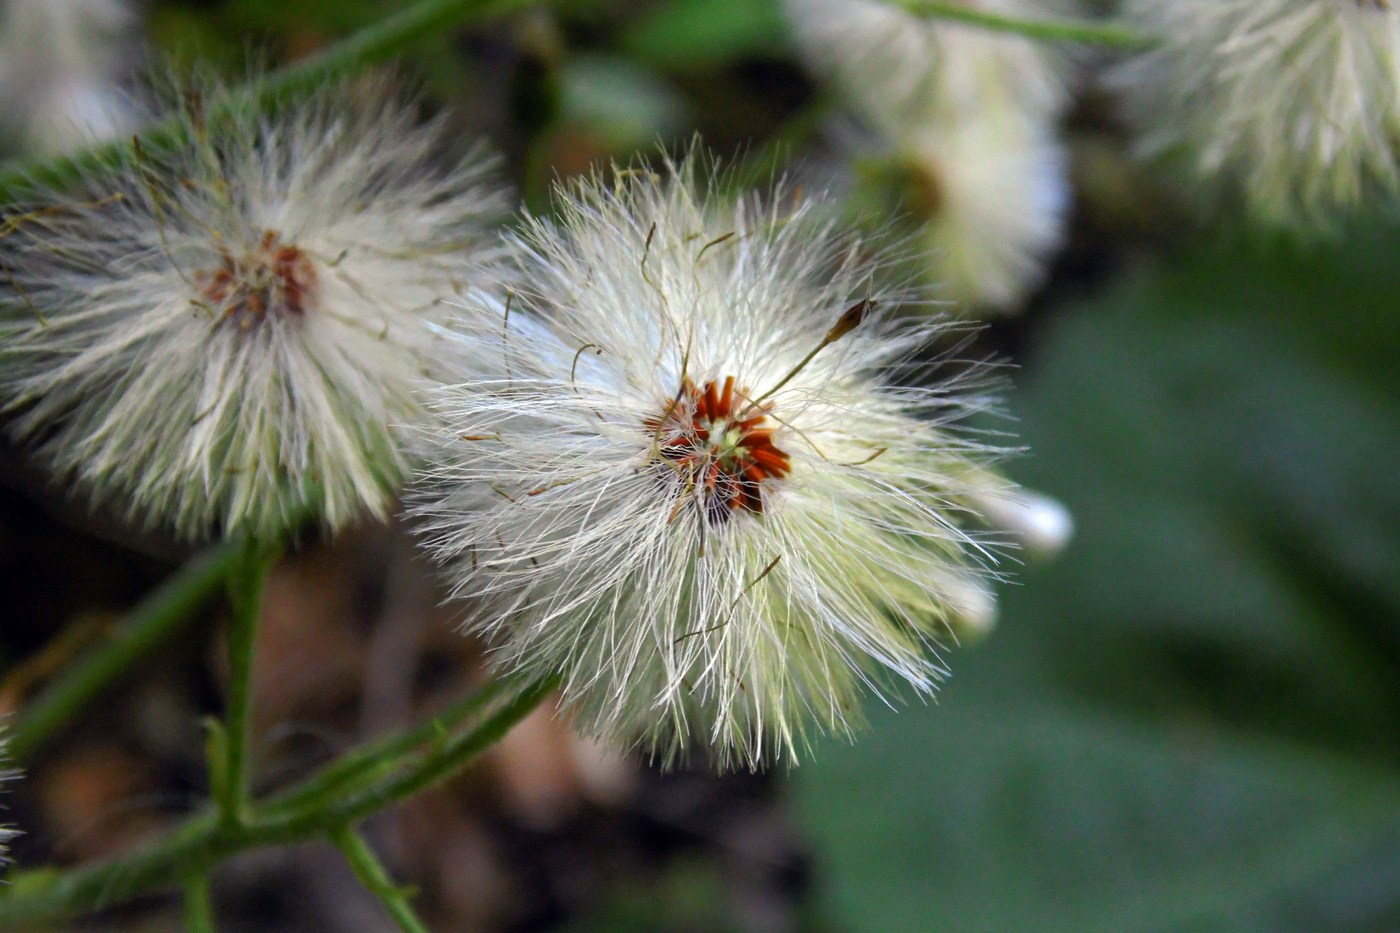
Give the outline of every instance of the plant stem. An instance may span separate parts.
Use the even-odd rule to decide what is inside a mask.
[[[216,591],[239,553],[237,547],[226,545],[210,550],[184,566],[130,613],[115,636],[105,644],[93,648],[60,677],[26,705],[10,737],[9,753],[16,761],[26,761],[90,701],[130,669],[135,662],[165,642],[193,617],[196,610]]]
[[[267,573],[275,559],[255,542],[249,539],[240,547],[239,558],[228,576],[228,592],[231,610],[228,632],[229,681],[223,780],[214,781],[221,819],[226,827],[243,823],[248,802],[249,752],[251,741],[252,671],[257,629],[261,615],[263,587]]]
[[[360,834],[350,827],[343,827],[330,831],[330,839],[345,856],[361,883],[381,901],[400,929],[406,933],[428,933],[428,928],[417,916],[405,891],[398,887]]]
[[[201,871],[187,875],[184,882],[186,930],[190,933],[215,933],[216,928],[210,895],[209,875]]]
[[[338,796],[353,791],[358,792],[378,782],[402,762],[404,756],[429,740],[446,735],[514,685],[509,678],[501,678],[489,682],[423,724],[380,740],[369,742],[349,752],[294,788],[278,795],[261,810],[265,816],[322,806]]]
[[[6,892],[0,892],[0,929],[9,929],[21,922],[61,917],[114,905],[150,891],[169,888],[193,871],[205,871],[229,855],[258,846],[290,844],[316,838],[342,826],[356,825],[369,816],[461,771],[538,705],[558,684],[553,677],[525,685],[469,730],[402,764],[402,773],[345,799],[318,802],[315,806],[266,814],[254,812],[241,824],[226,825],[216,813],[206,812],[192,817],[164,839],[128,855],[99,864],[58,873],[46,869],[20,873]]]
[[[388,806],[412,796],[456,774],[482,751],[499,740],[557,687],[557,678],[551,677],[526,685],[476,727],[460,735],[449,738],[424,752],[397,775],[357,793],[336,798],[312,807],[270,811],[260,816],[259,829],[285,841],[301,839],[331,826],[357,824]]]
[[[390,58],[415,42],[455,25],[498,15],[533,5],[537,0],[424,0],[374,25],[365,28],[309,60],[285,68],[262,80],[253,82],[210,104],[206,114],[212,120],[247,105],[258,105],[318,87],[332,77],[349,71],[357,66]],[[133,144],[129,139],[101,144],[70,156],[19,161],[0,174],[0,204],[9,203],[46,186],[61,188],[79,178],[119,162]],[[180,142],[184,131],[183,120],[171,118],[153,124],[136,136],[142,148],[151,152]]]
[[[951,0],[889,0],[892,4],[917,15],[966,23],[990,30],[1011,33],[1043,41],[1070,42],[1099,45],[1128,50],[1142,49],[1153,44],[1151,40],[1126,27],[1110,23],[1061,20],[1022,19],[986,11]]]

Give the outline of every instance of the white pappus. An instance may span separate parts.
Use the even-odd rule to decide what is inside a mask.
[[[988,111],[1012,110],[1035,121],[1048,123],[1059,116],[1070,100],[1071,67],[1063,49],[1027,38],[910,12],[887,0],[784,0],[802,52],[815,73],[833,79],[854,110],[885,136],[897,141],[910,127],[923,128],[946,121],[976,119]],[[968,6],[1016,20],[1071,16],[1077,9],[1076,0],[965,0]]]
[[[489,637],[500,669],[561,678],[563,698],[585,732],[629,743],[670,764],[698,740],[721,768],[797,759],[816,732],[850,733],[859,723],[861,693],[930,692],[945,672],[934,645],[990,623],[990,551],[1009,536],[982,527],[974,502],[995,492],[985,467],[1002,452],[963,425],[970,415],[993,407],[986,365],[953,360],[966,328],[939,316],[898,314],[902,295],[879,287],[885,243],[855,240],[819,218],[821,205],[785,190],[766,200],[707,194],[711,165],[696,152],[655,172],[636,167],[576,182],[557,192],[558,220],[530,220],[519,240],[521,287],[503,304],[469,299],[454,330],[468,373],[432,391],[429,405],[440,421],[426,436],[425,471],[411,498],[428,549],[447,566],[456,596],[469,600],[467,626]],[[913,372],[912,356],[940,338],[945,344],[929,386],[890,379]],[[495,377],[476,376],[483,347],[497,356]]]
[[[274,539],[306,517],[334,530],[363,515],[385,516],[410,463],[392,426],[413,423],[422,413],[410,386],[422,376],[442,300],[485,277],[498,246],[491,228],[509,206],[479,151],[456,165],[438,163],[443,135],[379,83],[337,84],[262,116],[250,108],[205,117],[203,102],[215,94],[190,94],[181,104],[185,141],[156,152],[128,151],[118,168],[84,179],[72,192],[52,193],[8,217],[0,258],[5,305],[0,324],[0,397],[12,434],[35,447],[42,460],[92,499],[115,506],[141,525],[169,527],[188,539],[233,532]]]
[[[1375,191],[1393,191],[1400,183],[1400,10],[1387,0],[1127,0],[1125,21],[1156,43],[1120,67],[1113,80],[1143,129],[1141,146],[1147,153],[1182,152],[1202,177],[1239,185],[1257,216],[1274,223],[1326,225],[1340,208],[1354,207]]]

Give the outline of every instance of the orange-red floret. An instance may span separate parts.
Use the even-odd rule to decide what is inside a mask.
[[[739,510],[760,514],[764,511],[764,485],[768,480],[787,476],[791,468],[790,456],[773,442],[774,429],[765,425],[769,407],[749,400],[744,389],[735,390],[735,377],[727,376],[720,387],[713,379],[698,388],[687,378],[679,395],[669,403],[663,417],[646,420],[645,427],[656,436],[660,457],[684,479],[685,487],[699,497],[705,516],[714,523],[723,523]],[[716,429],[721,432],[717,438],[711,435]],[[718,449],[715,443],[728,445]]]
[[[222,267],[211,273],[202,273],[197,277],[204,299],[222,314],[222,318],[245,330],[263,322],[269,313],[299,318],[306,313],[317,284],[316,269],[307,255],[297,246],[282,243],[278,232],[269,230],[264,232],[256,249],[246,256],[238,257],[222,250]]]

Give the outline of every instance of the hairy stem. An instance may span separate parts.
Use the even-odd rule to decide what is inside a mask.
[[[456,774],[482,751],[501,739],[513,726],[527,715],[557,687],[558,678],[550,677],[524,686],[477,726],[457,736],[445,736],[397,773],[362,791],[342,795],[316,806],[305,808],[271,808],[260,819],[263,831],[284,836],[286,841],[305,838],[329,826],[356,824],[397,802],[408,798]]]
[[[395,883],[362,836],[351,827],[342,827],[331,831],[330,838],[346,858],[362,885],[379,899],[395,922],[404,933],[428,933],[428,927],[416,916],[407,893]]]
[[[421,39],[438,33],[445,28],[530,6],[539,0],[423,0],[376,24],[366,28],[308,60],[283,69],[263,79],[249,83],[221,99],[211,102],[206,112],[209,119],[217,120],[221,115],[246,107],[260,105],[317,87],[331,77],[352,71],[360,65],[388,59]],[[35,159],[15,163],[0,175],[0,204],[10,203],[45,186],[64,187],[79,178],[117,163],[133,144],[130,140],[111,141],[67,157]],[[185,130],[183,121],[171,118],[153,124],[135,137],[145,151],[159,150],[179,142]]]
[[[403,757],[431,740],[441,738],[517,685],[507,678],[492,681],[446,709],[427,722],[394,735],[367,743],[349,752],[294,788],[278,795],[263,808],[263,814],[268,815],[322,807],[340,796],[362,791],[380,782],[402,763]]]
[[[16,761],[25,761],[107,687],[131,669],[136,662],[167,641],[186,624],[219,587],[239,554],[236,546],[225,545],[209,551],[184,566],[129,614],[117,634],[109,641],[90,650],[53,683],[27,703],[10,737],[9,752]]]
[[[227,639],[229,667],[228,703],[225,728],[226,744],[223,748],[223,778],[215,781],[216,801],[224,826],[237,825],[243,821],[249,798],[249,750],[251,742],[252,671],[257,629],[261,615],[263,586],[268,572],[276,558],[268,553],[257,543],[250,540],[244,543],[228,578],[228,591],[231,610]]]
[[[60,873],[46,870],[19,873],[7,891],[0,892],[0,929],[10,929],[22,922],[59,918],[123,903],[141,894],[173,887],[192,872],[205,871],[232,854],[260,846],[292,844],[323,836],[339,828],[360,823],[369,816],[460,772],[482,751],[500,739],[555,689],[558,679],[552,677],[525,685],[504,699],[478,723],[457,736],[447,736],[427,750],[402,758],[397,773],[362,791],[302,808],[282,808],[262,813],[255,808],[241,824],[228,825],[210,811],[195,816],[160,841],[117,859]]]
[[[1038,40],[1099,45],[1128,50],[1142,49],[1153,44],[1149,39],[1123,26],[1111,23],[1061,20],[1021,19],[983,10],[951,0],[889,0],[892,4],[917,15],[965,23],[994,31],[1011,33]]]
[[[216,928],[210,895],[209,875],[201,871],[188,874],[184,880],[184,895],[186,928],[189,933],[215,933]]]

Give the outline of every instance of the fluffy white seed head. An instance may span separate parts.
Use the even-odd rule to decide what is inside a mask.
[[[477,284],[497,247],[487,228],[507,207],[478,155],[454,167],[437,164],[442,135],[377,86],[335,86],[267,117],[245,112],[206,122],[197,107],[186,113],[192,141],[166,153],[129,153],[121,167],[11,217],[12,230],[0,243],[0,258],[8,285],[0,333],[0,394],[14,434],[31,444],[60,475],[74,477],[92,498],[123,508],[139,523],[171,527],[187,538],[234,531],[272,538],[308,512],[333,530],[363,515],[385,515],[409,464],[392,426],[413,423],[422,413],[410,387],[422,376],[444,298]]]
[[[450,567],[455,595],[470,600],[468,626],[489,636],[501,669],[562,676],[564,697],[586,732],[625,741],[668,763],[699,740],[722,767],[798,758],[815,732],[849,733],[859,722],[862,691],[929,693],[945,671],[931,648],[958,628],[983,629],[994,616],[986,583],[994,533],[980,529],[972,501],[995,451],[962,426],[967,417],[990,406],[985,365],[954,362],[946,344],[960,326],[939,318],[895,314],[901,295],[880,290],[881,243],[855,241],[819,219],[824,206],[782,191],[769,202],[707,195],[706,163],[694,155],[659,171],[618,170],[615,182],[596,177],[560,191],[558,222],[530,221],[520,241],[523,285],[492,329],[479,324],[496,305],[469,300],[455,332],[466,354],[496,347],[498,377],[465,376],[436,390],[430,403],[441,419],[415,506],[432,553]],[[914,354],[941,339],[946,347],[929,380],[892,382]]]
[[[1127,21],[1158,44],[1119,69],[1115,80],[1144,131],[1141,147],[1150,154],[1179,151],[1190,157],[1200,175],[1240,185],[1255,213],[1272,222],[1323,222],[1338,209],[1356,205],[1372,191],[1395,189],[1400,182],[1400,5],[1379,0],[1130,0],[1125,5]]]

